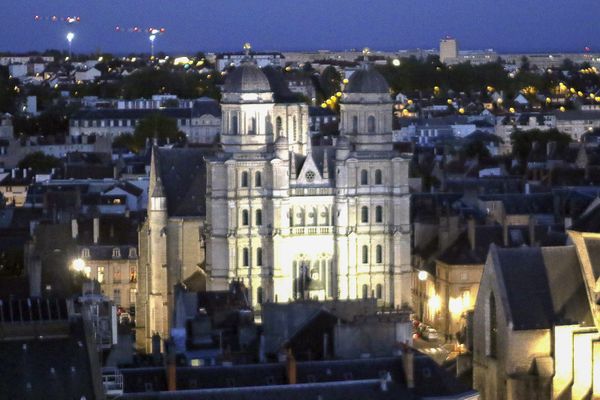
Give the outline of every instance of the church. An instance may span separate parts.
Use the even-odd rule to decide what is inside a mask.
[[[392,103],[388,83],[366,59],[345,85],[340,101],[340,135],[333,146],[313,146],[309,136],[308,107],[305,103],[280,101],[265,74],[248,54],[241,65],[228,74],[223,87],[221,104],[222,114],[220,144],[213,150],[194,148],[153,150],[150,175],[148,218],[139,231],[139,258],[136,326],[138,349],[150,351],[152,334],[168,337],[173,313],[175,284],[194,291],[226,290],[234,279],[242,281],[248,290],[249,301],[258,309],[263,302],[286,302],[303,299],[344,299],[377,298],[380,304],[399,306],[412,304],[408,171],[410,155],[395,152],[392,140]]]

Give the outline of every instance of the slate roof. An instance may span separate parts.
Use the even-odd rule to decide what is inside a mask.
[[[202,100],[200,101],[195,101],[192,108],[175,108],[153,109],[96,109],[82,110],[74,114],[74,116],[70,119],[77,120],[129,119],[142,119],[150,115],[157,114],[164,115],[171,118],[182,119],[197,117],[208,114],[218,117],[221,117],[221,109],[219,103],[215,101]]]
[[[73,328],[70,337],[54,338],[50,336],[43,339],[0,341],[0,351],[3,361],[0,365],[0,391],[2,398],[11,399],[78,399],[85,398],[91,400],[97,398],[94,392],[89,358],[81,326]]]
[[[172,149],[156,149],[157,161],[161,180],[167,199],[168,212],[170,216],[205,216],[206,194],[206,165],[203,156],[212,155],[214,149],[200,148],[174,148]]]
[[[228,367],[177,368],[177,392],[155,392],[166,390],[165,374],[163,368],[148,368],[122,369],[125,393],[123,398],[140,399],[148,398],[207,399],[309,399],[335,400],[370,399],[415,399],[415,394],[422,397],[445,396],[453,396],[472,392],[429,358],[417,353],[414,358],[415,392],[407,390],[402,359],[397,357],[347,360],[335,360],[304,362],[297,362],[297,385],[286,385],[285,363],[267,364],[239,365]],[[380,378],[388,371],[393,382],[388,382],[388,391],[381,391]],[[145,393],[147,382],[152,384],[152,393]]]
[[[499,263],[498,267],[506,292],[506,296],[514,329],[520,330],[547,329],[553,327],[554,313],[551,294],[541,249],[536,247],[520,247],[522,248],[495,249]]]

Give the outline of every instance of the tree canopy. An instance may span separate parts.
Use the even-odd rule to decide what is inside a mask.
[[[158,145],[171,144],[181,144],[186,142],[186,135],[178,129],[176,120],[159,113],[154,113],[141,120],[137,126],[133,135],[125,134],[114,139],[113,147],[117,147],[126,148],[134,152],[138,152],[144,149],[148,141],[156,140]]]
[[[18,167],[23,169],[30,168],[34,174],[45,173],[50,173],[53,168],[62,168],[62,163],[60,159],[50,155],[47,155],[39,150],[38,152],[31,153],[26,156],[18,163]]]
[[[511,140],[513,151],[513,155],[522,160],[527,159],[532,149],[534,141],[545,148],[548,142],[555,142],[557,151],[562,151],[567,148],[572,139],[569,135],[561,132],[556,129],[552,129],[543,131],[536,129],[525,131],[516,131],[511,134]]]

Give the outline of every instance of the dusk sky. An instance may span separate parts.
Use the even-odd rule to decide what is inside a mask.
[[[3,0],[3,9],[0,15],[0,51],[20,51],[68,48],[65,36],[68,31],[74,31],[73,52],[100,50],[110,52],[150,52],[147,34],[115,32],[115,27],[132,28],[164,27],[167,32],[156,40],[156,50],[170,52],[239,50],[244,41],[251,42],[255,50],[301,50],[361,48],[367,46],[375,50],[390,50],[437,47],[441,37],[448,35],[458,38],[460,49],[476,49],[493,48],[499,52],[522,51],[581,51],[586,46],[600,52],[600,31],[597,19],[600,12],[600,2],[588,0],[559,1],[555,0],[500,1],[480,0],[424,0],[420,1],[392,0],[302,0],[22,0]],[[53,14],[59,17],[80,16],[82,21],[77,24],[47,21]],[[41,21],[34,21],[34,15],[40,15]]]

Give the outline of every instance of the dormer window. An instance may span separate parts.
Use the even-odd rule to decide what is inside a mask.
[[[112,257],[115,258],[121,258],[121,253],[119,248],[118,247],[114,247],[112,251]]]
[[[89,248],[83,248],[81,251],[81,257],[84,258],[90,258],[90,253]]]
[[[130,249],[129,247],[129,258],[133,259],[137,258],[137,251],[135,247],[131,247]]]

